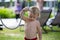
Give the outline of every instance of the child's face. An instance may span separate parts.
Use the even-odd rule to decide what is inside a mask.
[[[29,17],[30,18],[34,18],[35,20],[38,16],[38,14],[34,14],[30,11],[28,11]]]
[[[38,16],[38,14],[36,14],[30,13],[30,18],[32,18],[36,19]]]

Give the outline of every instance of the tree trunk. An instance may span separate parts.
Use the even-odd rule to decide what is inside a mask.
[[[43,9],[43,1],[45,0],[37,0],[37,1],[39,5],[40,11],[44,10]]]

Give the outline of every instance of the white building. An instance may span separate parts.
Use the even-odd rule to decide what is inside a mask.
[[[43,7],[44,5],[43,9],[46,10],[53,8],[57,6],[57,2],[59,1],[56,0],[44,0],[44,2]]]
[[[50,9],[56,6],[57,6],[57,0],[44,0],[43,9],[48,10],[46,9]],[[10,0],[5,0],[5,2],[10,2]],[[31,0],[36,2],[38,0]],[[0,0],[1,3],[3,1],[1,0]],[[16,0],[13,0],[14,3]],[[15,3],[12,4],[15,5]],[[24,0],[19,0],[22,1]],[[8,5],[7,3],[6,5]],[[0,3],[0,5],[1,5],[1,4]]]

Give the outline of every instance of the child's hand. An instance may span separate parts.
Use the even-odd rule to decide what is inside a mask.
[[[30,8],[27,7],[23,8],[23,11],[29,11],[29,9]]]

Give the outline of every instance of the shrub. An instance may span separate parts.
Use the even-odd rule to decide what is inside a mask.
[[[11,9],[5,8],[1,8],[0,10],[0,14],[1,18],[14,18],[15,16],[15,15]]]

